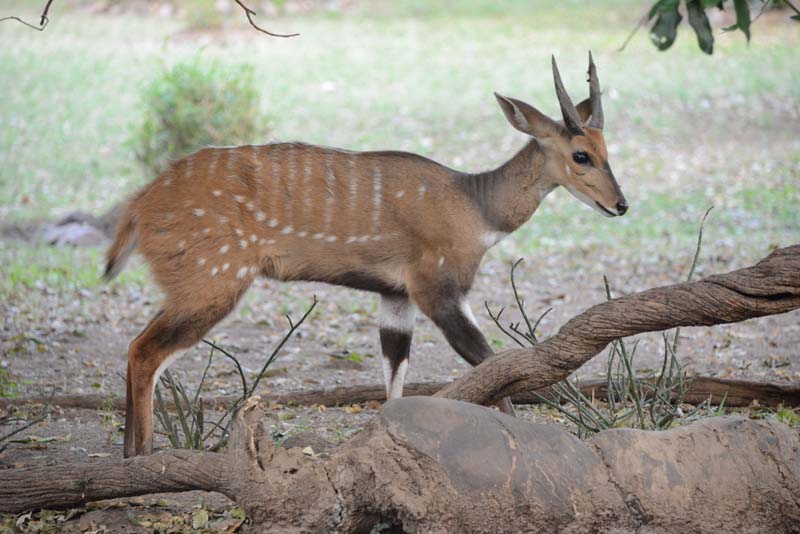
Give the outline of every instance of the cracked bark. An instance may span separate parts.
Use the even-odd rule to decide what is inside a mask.
[[[61,508],[107,498],[199,489],[224,493],[244,506],[254,531],[295,532],[367,532],[380,521],[401,525],[405,532],[591,531],[646,527],[648,532],[695,531],[792,531],[800,521],[800,440],[796,432],[778,423],[719,417],[661,433],[609,429],[584,442],[553,425],[533,425],[479,406],[449,399],[482,403],[559,381],[617,337],[678,326],[718,324],[789,311],[800,307],[800,246],[778,250],[752,267],[690,283],[654,289],[600,304],[571,319],[556,336],[531,349],[506,351],[489,359],[436,395],[451,398],[413,397],[389,402],[361,433],[329,453],[308,456],[299,448],[277,449],[264,425],[265,414],[254,398],[239,412],[226,454],[176,450],[127,460],[95,459],[76,464],[0,471],[0,511],[17,512],[37,507]]]

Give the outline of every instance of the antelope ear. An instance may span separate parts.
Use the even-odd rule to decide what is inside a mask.
[[[589,98],[587,98],[579,103],[576,107],[577,112],[584,127],[586,126],[591,118],[591,102]]]
[[[564,128],[554,120],[539,111],[532,106],[522,101],[495,93],[495,96],[508,121],[517,129],[522,132],[540,138],[552,137],[563,134]]]

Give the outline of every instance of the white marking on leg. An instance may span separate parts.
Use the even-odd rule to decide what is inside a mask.
[[[153,382],[152,387],[151,396],[155,394],[155,389],[163,372],[175,361],[185,354],[188,349],[179,349],[166,358],[157,368],[154,373],[153,378]]]
[[[469,304],[465,299],[462,299],[459,304],[459,308],[463,314],[467,319],[475,328],[479,328],[477,321]]]
[[[387,400],[397,399],[402,397],[404,382],[408,367],[409,362],[407,358],[402,361],[398,366],[397,370],[392,374],[391,363],[388,358],[384,358],[383,362],[384,376],[386,386]]]
[[[480,236],[481,243],[487,250],[498,243],[506,237],[509,233],[498,231],[491,231],[485,232]]]
[[[379,325],[381,329],[387,329],[399,332],[409,333],[413,332],[416,309],[407,297],[403,297],[387,296],[385,295],[381,297],[379,314]]]

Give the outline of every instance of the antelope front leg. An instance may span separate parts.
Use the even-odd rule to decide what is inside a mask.
[[[379,332],[383,357],[383,366],[387,401],[402,397],[403,386],[407,370],[414,325],[415,313],[415,307],[406,296],[392,295],[382,295],[380,306],[380,328]]]
[[[420,309],[428,315],[443,333],[449,343],[457,353],[473,366],[477,366],[486,358],[493,355],[493,351],[479,329],[471,309],[463,294],[458,296],[454,295],[452,297],[443,299],[438,302],[433,302],[428,305],[418,302]],[[504,413],[514,416],[514,410],[509,398],[504,398],[496,404]]]

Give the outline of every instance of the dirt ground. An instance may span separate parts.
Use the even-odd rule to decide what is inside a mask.
[[[269,399],[270,393],[345,385],[380,384],[382,379],[377,332],[377,296],[320,284],[286,284],[265,280],[252,289],[235,313],[208,336],[238,358],[252,379],[287,327],[283,312],[297,318],[316,295],[320,302],[317,309],[279,355],[257,393]],[[2,303],[8,329],[3,335],[3,353],[18,379],[20,396],[56,393],[96,393],[123,397],[126,347],[157,309],[158,296],[153,286],[113,285],[72,295],[44,293],[31,301]],[[602,275],[607,272],[616,295],[674,282],[685,275],[690,254],[680,255],[680,261],[656,256],[629,259],[605,250],[579,250],[540,258],[529,258],[518,270],[519,287],[533,318],[546,308],[553,308],[540,325],[540,335],[549,335],[574,314],[603,299]],[[797,381],[800,376],[800,313],[794,313],[708,329],[691,327],[681,332],[680,360],[691,370],[705,375],[742,377],[773,381]],[[0,468],[36,465],[107,455],[121,456],[122,414],[104,410],[53,409],[48,419],[22,433],[0,455]],[[172,527],[186,528],[202,509],[211,515],[206,527],[221,531],[237,524],[235,507],[222,496],[199,493],[159,496],[106,503],[59,524],[67,516],[57,515],[38,521],[80,531],[103,525],[110,531],[147,532],[163,517]],[[275,406],[273,432],[279,438],[312,429],[335,443],[358,431],[378,406],[373,403],[366,406],[337,408]],[[484,301],[496,310],[505,305],[504,322],[517,321],[508,277],[509,263],[492,258],[483,264],[470,299],[483,331],[498,350],[511,346],[483,309]],[[418,317],[408,382],[454,380],[466,367],[427,318]],[[209,370],[204,395],[237,394],[240,380],[229,360],[215,356]],[[193,391],[208,359],[208,347],[198,346],[172,365],[173,374]],[[662,353],[659,334],[642,335],[636,365],[642,369],[658,367]],[[697,276],[742,266],[751,260],[715,250],[711,269],[703,259]],[[555,414],[538,407],[521,407],[519,416],[535,420],[560,420]],[[581,377],[602,375],[606,354],[599,355],[578,372]]]

